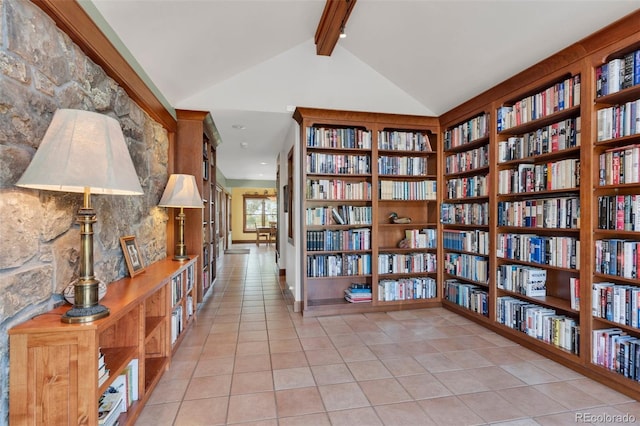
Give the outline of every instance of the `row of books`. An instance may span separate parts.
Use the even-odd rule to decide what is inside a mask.
[[[599,318],[603,318],[616,323],[622,324],[636,328],[640,328],[638,320],[640,307],[640,288],[634,286],[617,284],[610,282],[598,282],[592,284],[592,316]]]
[[[596,68],[596,97],[604,96],[640,84],[640,50],[636,50],[628,53],[621,58],[614,59]]]
[[[472,118],[465,122],[460,124],[453,128],[445,131],[444,140],[444,149],[446,150],[458,147],[468,143],[472,142],[481,138],[489,136],[490,116],[489,114],[482,114]]]
[[[183,274],[176,274],[171,280],[172,302],[172,306],[176,305],[183,297]]]
[[[504,169],[499,171],[498,176],[498,194],[529,193],[549,190],[570,189],[575,189],[579,187],[580,183],[580,159],[567,159],[554,162],[539,164],[519,164],[517,168]]]
[[[592,331],[592,362],[609,370],[614,371],[628,378],[636,381],[640,381],[640,341],[637,337],[628,335],[626,332],[618,328],[607,328]]]
[[[521,265],[503,264],[498,266],[497,271],[496,282],[498,288],[522,294],[531,297],[535,297],[546,296],[546,285],[547,271],[544,269]]]
[[[122,373],[115,378],[111,386],[103,393],[98,402],[98,424],[102,426],[110,426],[117,425],[120,414],[127,411],[132,404],[139,399],[138,377],[139,373],[139,366],[138,359],[132,359]]]
[[[444,282],[444,298],[449,301],[486,317],[488,317],[488,299],[489,297],[487,291],[481,287],[472,284],[459,282],[458,280],[453,279],[449,279]]]
[[[312,152],[307,154],[306,159],[306,169],[307,173],[325,174],[371,174],[371,159],[369,155],[341,154],[333,154]]]
[[[307,239],[306,241],[307,251],[330,251],[353,250],[371,250],[371,228],[356,228],[358,229],[340,230],[307,230]]]
[[[632,195],[620,195],[598,196],[598,228],[606,230],[640,231],[640,194],[634,194]]]
[[[451,275],[481,283],[488,283],[489,277],[489,270],[488,268],[489,262],[487,257],[456,253],[447,252],[444,256],[444,269],[446,273]]]
[[[404,175],[413,176],[424,176],[428,174],[428,162],[426,157],[400,157],[380,156],[378,159],[378,171],[379,175],[391,175],[400,176]]]
[[[335,128],[313,127],[307,127],[306,132],[306,137],[307,147],[335,148],[354,149],[371,149],[371,131],[355,128]]]
[[[440,219],[443,224],[472,225],[477,225],[481,226],[489,224],[489,207],[488,203],[441,203],[441,210]]]
[[[436,279],[429,277],[415,277],[413,278],[404,278],[395,280],[389,279],[380,280],[378,284],[378,301],[394,301],[405,300],[428,299],[437,297],[437,292]]]
[[[635,183],[640,183],[640,145],[629,146],[610,149],[600,154],[599,159],[599,186]]]
[[[437,248],[437,233],[436,229],[430,228],[424,228],[422,229],[405,229],[405,239],[409,249],[419,248]]]
[[[171,343],[174,344],[177,340],[179,336],[182,332],[184,328],[183,317],[183,309],[182,305],[178,305],[173,309],[171,317]]]
[[[370,225],[372,222],[372,210],[371,206],[362,206],[342,205],[340,206],[314,207],[306,208],[305,224],[314,226],[323,225]]]
[[[548,116],[554,113],[576,106],[580,105],[580,75],[575,75],[555,84],[540,92],[517,101],[512,105],[499,107],[497,111],[497,131],[500,132],[515,126]]]
[[[638,273],[638,268],[640,264],[640,241],[618,239],[595,240],[595,272],[599,273],[627,278],[636,279],[640,276]]]
[[[640,98],[639,100],[631,101],[624,104],[601,109],[597,111],[597,141],[603,141],[632,135],[640,133]]]
[[[509,296],[497,297],[497,305],[496,320],[508,327],[525,333],[529,336],[579,355],[579,346],[580,328],[576,320],[570,317],[558,314],[554,309],[541,306],[533,303]]]
[[[344,276],[367,275],[371,274],[371,254],[337,254],[333,255],[307,255],[307,277],[327,277]]]
[[[352,283],[349,288],[345,289],[345,300],[351,303],[370,303],[372,300],[372,290],[370,284],[362,283]]]
[[[578,269],[580,264],[580,243],[579,239],[574,237],[552,236],[543,236],[531,234],[498,233],[496,241],[496,254],[499,258],[516,260],[564,268],[574,269]]]
[[[489,147],[487,144],[482,146],[468,151],[456,153],[445,157],[445,174],[461,173],[489,166]]]
[[[523,201],[499,201],[497,205],[497,213],[498,217],[497,222],[497,226],[509,226],[539,228],[564,229],[578,229],[580,224],[580,201],[579,197],[559,197],[555,198],[536,199]]]
[[[481,230],[443,230],[443,245],[445,249],[473,252],[486,255],[489,254],[489,232]]]
[[[311,200],[371,200],[371,183],[364,181],[349,181],[337,179],[307,179],[306,186],[306,199]]]
[[[436,253],[425,253],[419,252],[417,253],[380,253],[378,256],[378,273],[383,274],[416,273],[420,273],[425,272],[429,273],[436,272],[437,266]]]
[[[474,176],[446,180],[447,199],[458,199],[470,197],[484,197],[489,195],[489,179],[487,175],[478,175]]]
[[[437,184],[437,180],[411,181],[399,181],[379,180],[379,199],[384,200],[436,200]]]
[[[105,356],[101,348],[99,348],[98,359],[98,385],[100,386],[108,379],[110,375],[110,371],[107,367],[105,360]]]
[[[428,134],[419,132],[393,131],[378,131],[378,149],[383,150],[411,151],[432,152],[432,147]]]
[[[580,146],[581,140],[581,119],[579,116],[557,122],[519,136],[511,136],[507,140],[498,142],[498,161],[499,163],[532,157],[564,150]]]
[[[187,267],[186,272],[186,280],[187,278],[186,287],[187,292],[188,292],[193,288],[194,282],[195,264],[192,264]]]

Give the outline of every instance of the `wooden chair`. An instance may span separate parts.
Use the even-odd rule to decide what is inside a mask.
[[[269,227],[256,227],[256,245],[259,246],[262,239],[265,243],[269,244],[271,235],[271,228]]]

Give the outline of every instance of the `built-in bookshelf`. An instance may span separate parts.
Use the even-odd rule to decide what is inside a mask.
[[[202,301],[216,280],[218,246],[216,212],[216,150],[221,140],[215,124],[210,113],[202,111],[176,110],[177,120],[176,145],[175,153],[176,172],[195,176],[198,189],[203,200],[203,209],[185,209],[185,224],[184,239],[188,253],[197,253],[198,259],[194,298],[197,304]],[[171,230],[173,224],[169,224]]]
[[[638,322],[638,313],[640,309],[640,276],[637,270],[640,241],[640,170],[638,166],[640,153],[640,37],[636,36],[634,42],[622,45],[595,58],[592,63],[595,77],[592,142],[593,180],[592,212],[593,244],[590,262],[592,275],[590,288],[585,289],[585,295],[589,301],[591,333],[588,359],[592,365],[607,372],[609,379],[625,388],[637,389],[640,378],[640,328]]]
[[[302,218],[303,298],[303,313],[307,315],[401,309],[405,306],[419,307],[439,301],[437,245],[438,160],[437,156],[438,126],[435,118],[299,108],[293,115],[300,125],[303,199],[301,203]]]
[[[124,411],[116,407],[111,420],[123,425],[133,425],[163,374],[170,365],[172,355],[180,341],[173,345],[171,339],[171,318],[177,307],[186,307],[185,300],[195,287],[189,288],[189,282],[194,281],[197,256],[188,261],[180,263],[169,258],[149,265],[143,273],[110,283],[106,294],[100,302],[110,310],[110,316],[85,324],[64,324],[59,319],[71,306],[65,305],[33,318],[9,330],[10,348],[10,424],[32,423],[35,418],[42,424],[79,424],[98,424],[99,410],[105,393],[121,392]],[[59,398],[38,398],[60,384],[64,384],[66,403],[60,404]],[[190,319],[185,319],[183,333],[195,317],[195,313]]]
[[[440,216],[443,243],[443,306],[636,399],[640,398],[640,299],[640,281],[637,270],[640,241],[640,124],[640,33],[636,28],[640,12],[636,12],[440,116],[443,131],[442,160],[444,170]],[[477,126],[477,116],[491,114],[486,140],[468,130]],[[476,264],[486,252],[488,243],[488,275],[486,282],[477,282]],[[484,152],[490,158],[486,171],[481,169]]]
[[[445,129],[443,138],[444,188],[443,202],[440,206],[440,222],[442,223],[444,296],[443,303],[451,303],[482,316],[488,316],[489,308],[488,290],[490,273],[489,266],[489,250],[490,244],[489,221],[490,169],[490,142],[491,114],[485,111],[481,111],[468,119],[454,124]]]

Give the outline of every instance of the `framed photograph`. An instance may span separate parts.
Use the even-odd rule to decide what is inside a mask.
[[[129,273],[131,277],[133,277],[143,272],[145,268],[143,260],[135,238],[135,236],[126,236],[120,238],[121,245]]]

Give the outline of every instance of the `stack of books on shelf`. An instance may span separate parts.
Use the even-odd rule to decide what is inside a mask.
[[[621,58],[612,59],[607,63],[596,68],[596,96],[598,97],[610,94],[640,84],[640,50],[636,50],[626,54]]]
[[[351,303],[355,303],[372,302],[372,296],[371,285],[362,283],[352,283],[349,288],[345,289],[345,299]]]
[[[99,401],[98,416],[98,424],[102,426],[112,426],[117,424],[119,415],[126,410],[125,400],[126,396],[124,392],[119,392],[115,387],[110,386],[101,397]]]
[[[531,297],[535,297],[546,296],[546,281],[547,273],[546,269],[532,267],[520,265],[499,265],[497,272],[497,286],[502,289],[519,293]]]
[[[640,381],[640,339],[630,335],[618,328],[609,328],[605,329],[593,330],[592,347],[592,361],[596,364],[636,381]]]
[[[171,340],[172,344],[175,343],[178,337],[181,333],[183,329],[183,310],[181,304],[173,310],[171,318]]]
[[[101,349],[99,349],[98,366],[98,385],[100,386],[108,379],[109,375],[109,369],[106,368],[106,366],[104,354]]]

